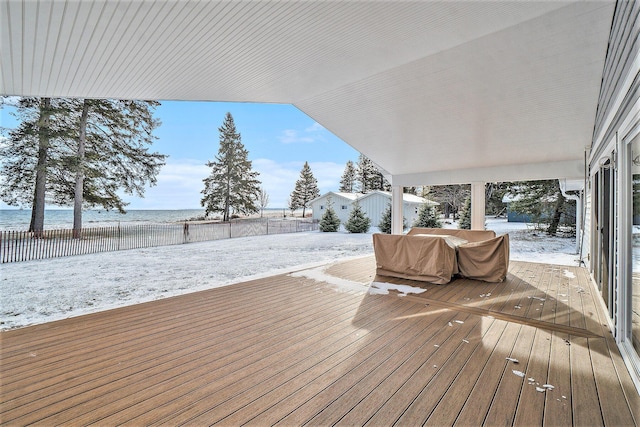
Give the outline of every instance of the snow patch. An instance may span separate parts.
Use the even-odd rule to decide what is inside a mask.
[[[3,264],[0,276],[0,330],[9,329],[58,320],[66,318],[213,288],[305,269],[312,269],[338,260],[342,261],[373,254],[371,233],[364,234],[304,232],[287,234],[247,237],[181,245],[120,251],[24,262]],[[576,266],[575,239],[555,238],[541,235],[533,236],[524,223],[510,223],[503,219],[487,218],[487,228],[501,234],[510,233],[510,259],[517,260]],[[322,276],[323,281],[330,280],[336,287],[361,291],[366,285],[323,276],[322,272],[312,272]],[[389,293],[385,289],[371,286],[369,292]],[[446,227],[457,228],[457,224],[446,224]],[[576,288],[577,293],[586,292],[581,288]]]
[[[324,266],[290,273],[289,276],[294,277],[303,277],[330,284],[337,290],[348,292],[355,292],[364,293],[367,289],[365,284],[333,276],[325,272],[332,265]]]
[[[422,288],[396,284],[380,282],[372,282],[369,289],[369,293],[373,295],[388,295],[390,290],[394,290],[400,292],[399,296],[406,296],[410,294],[418,294],[426,291],[426,289]]]

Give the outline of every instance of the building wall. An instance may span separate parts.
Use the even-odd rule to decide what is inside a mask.
[[[332,206],[342,225],[348,220],[352,207],[352,200],[347,199],[335,194],[330,194],[327,196],[323,196],[319,198],[311,204],[312,210],[312,218],[315,220],[320,220],[328,208],[328,197],[331,197]],[[346,210],[342,208],[346,206]]]
[[[390,198],[388,199],[382,195],[376,193],[366,197],[359,199],[358,201],[362,209],[365,213],[371,220],[371,224],[373,227],[377,227],[385,210],[387,206],[391,202]]]
[[[617,1],[615,9],[595,119],[591,153],[589,157],[589,188],[585,190],[587,210],[585,236],[592,238],[583,248],[591,248],[589,255],[589,265],[593,279],[601,294],[603,302],[609,309],[609,321],[620,350],[639,391],[640,389],[640,351],[632,346],[631,331],[638,329],[631,323],[633,298],[638,298],[638,288],[633,286],[632,274],[638,271],[632,260],[632,196],[633,190],[631,186],[632,158],[638,154],[631,152],[630,145],[640,132],[640,1]],[[595,177],[611,175],[611,204],[607,205],[602,183]],[[605,213],[600,216],[600,224],[596,224],[596,210],[605,208],[611,219],[607,225]],[[606,245],[607,238],[602,229],[611,230],[610,244]],[[607,254],[612,261],[607,266]]]
[[[609,46],[603,72],[602,83],[596,115],[594,130],[595,142],[605,142],[610,140],[615,134],[626,114],[631,109],[634,98],[637,99],[640,80],[634,62],[640,48],[638,39],[640,2],[634,1],[617,1],[613,20]],[[594,157],[599,157],[601,146],[595,147]],[[633,83],[629,89],[626,82],[635,76]]]
[[[371,225],[377,227],[381,220],[384,212],[391,203],[391,196],[387,196],[379,193],[375,193],[369,196],[358,200],[361,206],[371,220]],[[420,204],[405,201],[403,204],[403,216],[407,221],[408,227],[412,224],[418,216],[417,214]]]
[[[341,197],[335,194],[323,195],[311,204],[312,210],[312,218],[320,220],[328,207],[327,198],[331,196],[334,210],[343,225],[349,218],[355,201]],[[357,199],[362,209],[371,220],[371,227],[377,227],[387,206],[391,204],[391,197],[384,194],[376,193],[371,193]],[[415,221],[420,204],[405,201],[403,207],[403,214],[406,219],[409,226]]]

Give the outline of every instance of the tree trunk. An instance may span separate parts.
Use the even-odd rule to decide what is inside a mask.
[[[550,223],[547,231],[549,235],[553,236],[556,234],[565,203],[565,199],[563,195],[559,193],[555,206],[554,214]]]
[[[43,98],[40,103],[40,116],[38,122],[38,160],[36,168],[36,178],[32,208],[32,213],[29,231],[34,233],[35,237],[41,237],[44,229],[44,219],[47,165],[49,144],[51,105],[51,98]]]
[[[85,99],[83,103],[83,108],[79,126],[79,132],[77,152],[77,165],[74,195],[74,211],[73,234],[73,238],[81,238],[82,226],[82,217],[83,195],[85,149],[86,141],[86,133],[89,105],[87,100]]]

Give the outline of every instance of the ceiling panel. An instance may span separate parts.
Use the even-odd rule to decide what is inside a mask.
[[[0,0],[0,93],[7,95],[99,97],[175,100],[238,101],[292,103],[400,180],[460,175],[452,172],[463,169],[512,171],[507,166],[579,159],[590,139],[614,4],[610,1],[318,1],[90,0]]]

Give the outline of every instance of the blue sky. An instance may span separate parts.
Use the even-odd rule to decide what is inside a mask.
[[[124,199],[131,204],[126,209],[183,209],[200,208],[202,181],[211,171],[204,164],[215,157],[219,146],[219,128],[222,124],[226,113],[231,113],[253,166],[260,174],[259,178],[270,199],[268,208],[286,208],[286,201],[300,175],[303,163],[307,160],[322,192],[337,190],[347,160],[357,161],[359,153],[292,105],[279,104],[165,101],[156,109],[156,115],[163,123],[155,132],[159,139],[153,145],[153,150],[169,156],[158,177],[157,186],[147,188],[144,199],[124,195]],[[15,126],[15,119],[9,115],[10,108],[4,107],[0,113],[1,124],[5,127]],[[0,202],[0,208],[7,208],[6,204]]]

